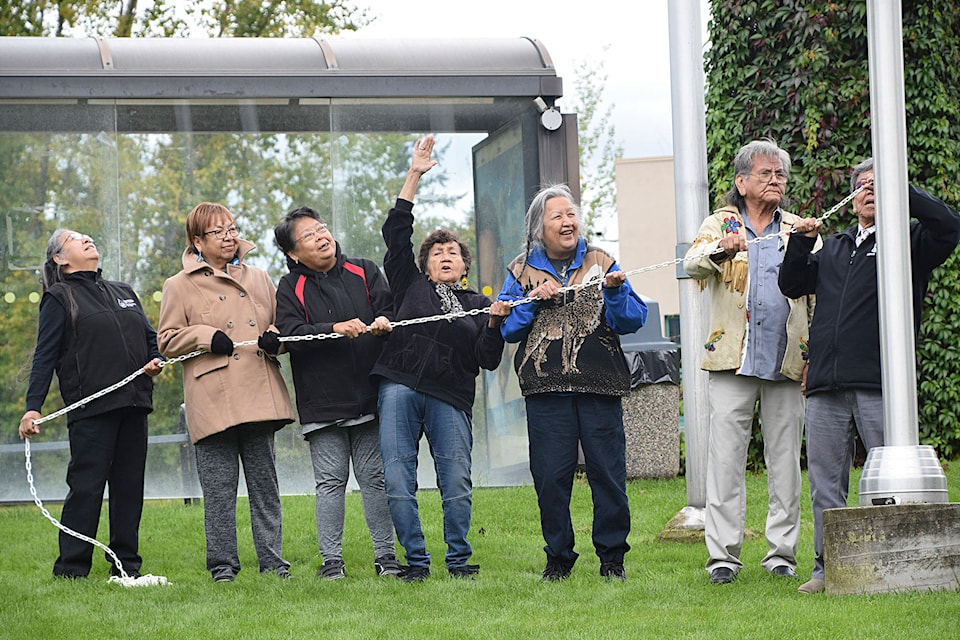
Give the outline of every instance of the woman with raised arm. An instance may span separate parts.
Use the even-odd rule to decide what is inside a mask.
[[[510,312],[509,304],[494,302],[467,287],[467,277],[471,262],[469,249],[451,230],[439,229],[428,235],[415,255],[413,249],[413,200],[421,177],[438,163],[431,158],[435,140],[430,135],[414,144],[413,157],[403,187],[381,230],[388,250],[383,263],[394,297],[396,321],[438,315],[452,315],[449,319],[394,328],[373,373],[379,380],[380,443],[388,502],[399,542],[404,547],[406,563],[399,577],[408,582],[418,582],[430,576],[430,555],[426,549],[416,497],[418,452],[421,436],[426,435],[432,454],[442,501],[447,571],[454,577],[472,578],[479,570],[478,564],[468,564],[473,549],[467,539],[472,513],[472,409],[475,393],[475,380],[481,367],[492,371],[499,365],[504,343],[498,326]],[[455,317],[461,312],[489,307],[489,314]]]

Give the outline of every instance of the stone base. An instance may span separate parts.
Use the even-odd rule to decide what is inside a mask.
[[[659,539],[664,541],[700,543],[704,541],[704,510],[690,506],[686,506],[671,519],[661,533]]]
[[[941,504],[906,504],[886,506],[833,509],[824,511],[824,554],[826,593],[831,594],[854,594],[911,591],[956,590],[960,587],[960,503]]]
[[[626,439],[626,466],[628,479],[656,479],[676,477],[679,472],[680,457],[679,410],[679,388],[672,384],[658,384],[640,385],[632,390],[629,396],[623,398],[623,417]]]

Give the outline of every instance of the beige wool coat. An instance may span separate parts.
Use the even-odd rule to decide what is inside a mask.
[[[240,239],[239,248],[240,264],[227,266],[226,272],[215,270],[187,249],[182,256],[183,271],[166,280],[163,287],[158,330],[158,347],[165,357],[175,357],[198,349],[209,350],[212,338],[217,330],[223,331],[236,343],[256,339],[266,330],[275,330],[276,289],[267,273],[261,269],[243,264],[243,257],[256,247],[248,241]],[[277,421],[280,426],[294,421],[294,410],[277,361],[254,345],[237,347],[231,356],[206,353],[183,361],[184,393],[188,429],[192,442],[246,423]]]

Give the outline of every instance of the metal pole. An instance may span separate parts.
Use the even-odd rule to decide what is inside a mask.
[[[693,241],[705,216],[710,212],[708,201],[702,27],[699,0],[671,0],[668,4],[674,161],[674,181],[676,208],[677,255],[682,256]],[[677,269],[679,280],[683,386],[687,497],[689,506],[699,510],[705,507],[707,445],[709,429],[709,407],[707,395],[707,374],[701,370],[702,351],[698,346],[707,333],[708,294],[700,292],[699,283],[687,277],[680,264]]]
[[[875,189],[877,252],[884,424],[884,446],[870,450],[860,482],[860,505],[895,502],[947,502],[946,481],[933,448],[919,446],[917,412],[915,349],[910,251],[907,156],[901,0],[867,0],[869,70]]]

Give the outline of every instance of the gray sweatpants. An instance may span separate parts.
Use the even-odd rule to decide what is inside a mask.
[[[255,423],[232,427],[223,432],[205,438],[196,443],[198,473],[204,500],[204,523],[206,538],[206,569],[215,575],[224,570],[231,570],[234,575],[240,571],[237,540],[236,507],[240,465],[242,461],[249,501],[253,540],[261,572],[291,566],[282,557],[282,518],[280,496],[275,464],[274,436],[276,428],[275,423]]]
[[[813,508],[815,561],[812,578],[824,579],[824,546],[823,513],[825,509],[846,508],[849,489],[849,475],[854,453],[854,435],[858,432],[867,452],[884,444],[882,392],[866,390],[841,390],[818,393],[807,398],[806,416],[808,477]]]
[[[383,465],[379,447],[379,424],[376,419],[361,425],[347,427],[331,426],[308,433],[316,485],[316,519],[320,552],[324,560],[342,559],[342,541],[345,506],[345,490],[348,480],[351,457],[361,493],[364,516],[373,542],[375,557],[394,555],[394,531],[384,488]]]

